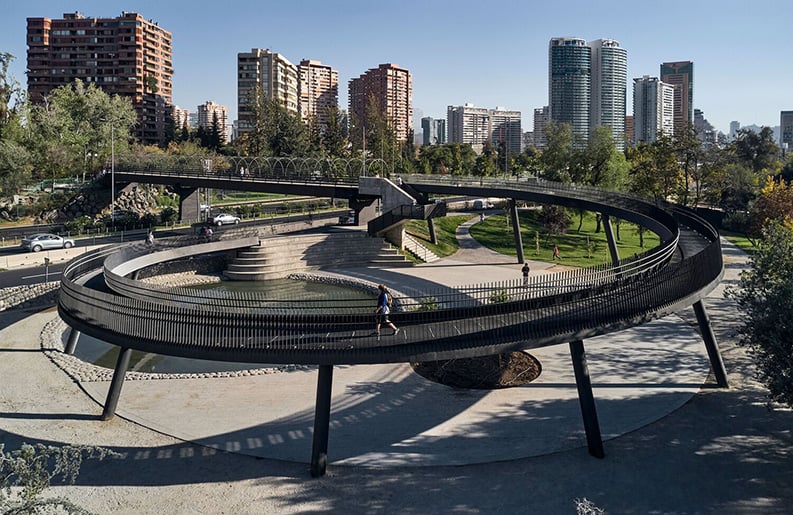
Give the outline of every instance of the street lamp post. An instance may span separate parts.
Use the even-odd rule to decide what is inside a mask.
[[[114,232],[115,210],[115,182],[114,178],[115,168],[114,136],[114,125],[111,121],[111,205],[110,203],[111,211],[111,226]]]

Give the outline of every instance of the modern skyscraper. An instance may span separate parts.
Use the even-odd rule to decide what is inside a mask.
[[[446,144],[446,120],[438,119],[434,119],[430,117],[425,117],[421,119],[422,131],[422,142],[424,146],[442,144]]]
[[[300,62],[298,91],[300,101],[299,108],[301,119],[307,123],[313,119],[319,124],[320,128],[327,127],[329,120],[329,113],[331,109],[338,109],[338,71],[318,61],[305,59]]]
[[[681,61],[679,62],[665,62],[660,65],[660,78],[663,82],[673,85],[675,89],[674,108],[674,131],[677,132],[686,129],[689,125],[693,124],[693,62],[689,61]]]
[[[533,122],[533,140],[534,146],[538,149],[544,149],[547,145],[545,130],[550,120],[549,110],[549,106],[546,106],[534,109]]]
[[[734,139],[737,133],[737,132],[740,128],[740,122],[738,121],[731,121],[729,127],[729,137],[730,139]]]
[[[218,124],[218,128],[222,139],[226,144],[229,140],[227,136],[231,133],[228,129],[228,119],[226,106],[220,105],[212,101],[208,101],[203,104],[198,106],[197,110],[198,114],[198,126],[210,131],[215,118],[217,116]]]
[[[237,89],[238,99],[239,134],[250,132],[253,128],[255,123],[254,105],[261,100],[259,95],[276,101],[291,113],[298,114],[298,68],[282,55],[265,50],[254,48],[250,52],[238,53],[238,85]]]
[[[591,50],[585,40],[577,38],[551,38],[549,45],[549,111],[550,119],[557,123],[566,123],[571,125],[576,145],[584,145],[588,139],[590,123],[589,119],[591,87]]]
[[[94,83],[109,94],[117,94],[130,99],[138,115],[138,125],[134,133],[144,144],[161,144],[165,142],[167,125],[166,120],[171,115],[173,66],[171,33],[137,13],[124,12],[117,18],[87,18],[79,12],[64,14],[62,19],[27,18],[27,61],[28,91],[32,101],[38,102],[52,90],[79,79],[87,83]]]
[[[617,41],[610,39],[600,39],[588,43],[591,50],[591,84],[589,126],[590,134],[597,126],[606,126],[610,128],[615,145],[618,150],[625,150],[625,123],[627,79],[627,51],[619,45]]]
[[[633,97],[633,143],[651,143],[657,140],[659,132],[666,136],[672,136],[674,127],[673,121],[674,109],[674,88],[655,77],[644,76],[643,78],[634,78]]]
[[[349,81],[349,114],[351,118],[352,126],[351,137],[359,144],[362,137],[362,124],[366,117],[366,110],[369,102],[372,98],[377,108],[391,126],[398,141],[407,141],[412,129],[413,107],[412,77],[409,71],[393,63],[380,64],[378,68],[370,69],[359,77]]]
[[[788,110],[780,112],[780,148],[786,153],[793,149],[793,111]]]

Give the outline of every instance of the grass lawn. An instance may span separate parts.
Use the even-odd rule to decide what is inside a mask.
[[[539,210],[520,210],[519,215],[525,259],[552,262],[554,244],[559,247],[560,264],[581,267],[590,266],[611,262],[604,230],[595,233],[596,221],[594,213],[585,213],[581,231],[577,233],[578,217],[576,213],[570,227],[565,234],[555,235],[547,235],[537,221]],[[482,244],[499,253],[516,256],[512,230],[504,215],[494,215],[486,218],[484,222],[475,224],[471,229],[472,236]],[[646,230],[644,234],[644,248],[640,247],[638,234],[635,225],[622,221],[618,231],[617,220],[612,217],[612,226],[616,237],[619,233],[617,245],[620,258],[627,258],[650,249],[659,244],[658,236]]]
[[[464,215],[452,215],[435,219],[436,234],[438,241],[437,245],[431,243],[429,233],[427,221],[421,220],[415,220],[408,223],[406,227],[406,232],[418,240],[435,254],[440,257],[444,257],[452,255],[460,248],[455,236],[458,226],[472,218],[472,215],[466,214]]]
[[[757,248],[745,235],[723,230],[719,230],[721,236],[722,236],[748,254],[754,253],[757,249]]]

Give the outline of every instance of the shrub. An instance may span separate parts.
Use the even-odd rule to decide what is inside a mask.
[[[86,215],[66,221],[64,224],[65,229],[71,234],[82,234],[88,228],[93,226],[93,219]]]

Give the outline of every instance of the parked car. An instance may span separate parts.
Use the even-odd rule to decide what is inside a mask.
[[[229,214],[225,213],[221,213],[212,217],[212,223],[217,226],[232,224],[237,224],[240,222],[240,218],[236,216]]]
[[[60,249],[67,249],[73,247],[75,243],[73,239],[66,238],[53,234],[45,233],[41,233],[30,236],[24,237],[21,243],[21,247],[26,250],[34,252],[38,252],[43,250]]]

